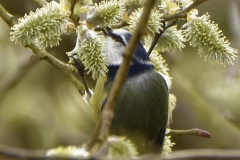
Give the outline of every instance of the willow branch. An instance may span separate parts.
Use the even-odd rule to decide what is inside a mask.
[[[10,25],[10,27],[14,25],[15,24],[13,20],[15,18],[10,14],[0,5],[0,15],[5,22],[6,23],[7,23],[9,27]]]
[[[235,150],[217,149],[193,149],[191,150],[186,150],[178,151],[174,152],[167,157],[160,160],[221,160],[239,160],[240,158],[240,150]],[[153,160],[156,160],[160,158],[157,158]]]
[[[187,13],[192,9],[196,7],[207,0],[195,0],[193,3],[181,11],[176,13],[177,14],[169,15],[165,15],[160,18],[164,20],[165,23],[165,21],[174,20],[174,21],[166,26],[165,27],[164,25],[162,30],[160,30],[160,33],[155,35],[154,39],[148,52],[148,54],[149,56],[156,45],[162,35],[166,30],[174,25],[176,25],[178,19],[181,18],[185,18],[187,17]]]
[[[151,53],[159,40],[165,31],[169,28],[175,25],[176,25],[178,20],[176,19],[177,20],[173,20],[170,24],[166,25],[165,26],[165,22],[164,20],[164,24],[161,30],[160,29],[160,33],[155,34],[155,36],[150,48],[148,52],[149,57]]]
[[[126,80],[127,78],[131,60],[138,43],[139,43],[140,37],[145,31],[148,18],[150,14],[152,8],[155,2],[155,0],[147,0],[144,9],[139,22],[130,40],[129,44],[126,48],[123,54],[123,61],[117,72],[116,76],[110,91],[109,96],[104,107],[102,112],[100,125],[98,127],[93,137],[89,142],[87,145],[87,149],[90,150],[94,147],[94,145],[98,146],[102,146],[101,145],[109,134],[109,129],[112,122],[112,120],[114,116],[114,109],[116,102],[116,100],[120,91],[122,86]]]
[[[169,129],[169,133],[168,131],[167,135],[176,136],[188,135],[192,135],[206,138],[212,138],[212,136],[209,132],[196,128],[195,129],[185,130],[175,130]]]
[[[67,157],[48,156],[46,155],[47,151],[41,150],[34,150],[20,149],[18,148],[5,146],[0,144],[0,160],[1,158],[1,157],[12,158],[16,159],[29,160],[93,160],[97,158],[91,157],[93,156],[83,158],[79,158]]]
[[[26,45],[26,47],[30,48],[33,52],[36,55],[41,59],[43,59],[50,63],[52,65],[66,75],[69,79],[75,86],[78,89],[79,93],[83,93],[85,90],[84,86],[81,83],[72,73],[72,71],[69,65],[59,60],[47,52],[38,48],[37,46],[33,45]]]
[[[167,157],[165,158],[161,158],[161,160],[211,160],[218,159],[227,160],[239,160],[240,158],[240,150],[236,150],[216,149],[196,149],[192,150],[188,150],[176,151],[172,153]],[[99,156],[97,157],[79,158],[61,157],[52,157],[46,156],[46,151],[42,150],[33,150],[21,149],[13,147],[8,147],[0,144],[0,158],[2,157],[18,159],[31,160],[84,160],[98,160],[96,159],[103,160],[107,158]],[[159,160],[159,155],[151,155],[147,157],[139,157],[139,160],[151,159],[152,160]],[[127,160],[129,159],[124,159]]]
[[[185,8],[181,11],[176,13],[177,14],[168,15],[164,15],[160,18],[166,21],[172,20],[174,19],[185,18],[187,17],[187,13],[191,10],[195,8],[199,5],[205,2],[205,1],[209,1],[207,0],[195,0],[192,4]]]
[[[80,93],[83,93],[84,91],[84,87],[81,83],[72,73],[71,69],[69,65],[59,60],[47,52],[43,50],[40,50],[37,46],[33,45],[28,45],[24,46],[27,47],[31,49],[35,55],[37,55],[40,59],[44,59],[47,61],[56,68],[66,75],[72,83],[73,83]],[[15,24],[13,20],[13,16],[10,14],[0,5],[0,17],[7,23],[9,27],[13,26]]]

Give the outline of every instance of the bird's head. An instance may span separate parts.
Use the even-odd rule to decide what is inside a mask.
[[[123,59],[122,55],[125,49],[129,42],[131,35],[129,32],[123,29],[119,29],[113,30],[111,28],[107,27],[102,29],[105,36],[106,42],[106,51],[108,58],[109,66],[118,66],[122,63]],[[151,63],[148,55],[142,44],[139,41],[139,44],[138,44],[134,54],[133,57],[131,65],[138,64],[147,64],[152,65]]]

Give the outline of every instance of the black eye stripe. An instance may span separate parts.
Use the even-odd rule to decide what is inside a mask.
[[[123,45],[126,46],[125,42],[124,41],[121,36],[118,35],[114,33],[112,29],[108,27],[104,27],[103,26],[102,31],[105,36],[109,36],[114,40],[117,42],[119,42]]]
[[[122,37],[119,36],[113,33],[109,35],[113,38],[111,39],[114,39],[116,41],[122,43],[125,47],[126,45],[124,41],[123,41]]]

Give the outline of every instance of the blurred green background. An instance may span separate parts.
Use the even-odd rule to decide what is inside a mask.
[[[91,110],[82,101],[78,92],[71,82],[59,71],[44,60],[39,60],[35,57],[31,57],[32,53],[30,49],[17,45],[9,41],[9,27],[0,18],[0,144],[17,147],[31,149],[50,149],[58,146],[75,145],[80,145],[88,139],[93,131],[94,127]],[[206,139],[193,136],[171,137],[176,144],[172,150],[176,150],[196,148],[236,148],[240,149],[240,84],[239,57],[234,61],[234,65],[225,67],[220,65],[207,62],[197,54],[197,48],[187,47],[182,51],[177,51],[165,54],[164,55],[170,69],[170,74],[173,79],[173,85],[171,91],[177,98],[177,106],[173,113],[173,120],[171,126],[174,129],[183,129],[200,128],[209,131],[214,137],[210,139]],[[231,46],[240,50],[240,10],[240,0],[210,0],[198,7],[200,16],[207,11],[211,16],[211,20],[215,21],[231,43]],[[18,18],[31,11],[35,11],[38,6],[33,0],[0,0],[0,4],[4,6],[11,14]],[[62,40],[59,46],[47,50],[62,61],[67,62],[68,59],[65,53],[72,50],[75,44],[75,35],[69,36],[62,36]],[[19,72],[19,68],[25,73],[23,77],[17,79],[17,83],[10,88],[3,88],[13,73]]]

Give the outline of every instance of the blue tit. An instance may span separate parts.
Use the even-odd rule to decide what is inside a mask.
[[[132,59],[128,76],[118,96],[114,112],[114,118],[110,130],[111,134],[119,136],[125,136],[133,142],[140,154],[153,153],[157,153],[161,152],[163,146],[165,135],[168,119],[168,99],[169,95],[167,83],[166,82],[162,75],[155,70],[153,65],[150,60],[148,55],[142,44],[139,42]],[[129,42],[131,35],[128,31],[121,29],[113,30],[107,26],[103,31],[106,41],[106,53],[108,57],[108,69],[107,80],[105,84],[105,89],[108,94],[113,82],[115,75],[123,60],[122,54]],[[104,107],[105,100],[103,104]]]

